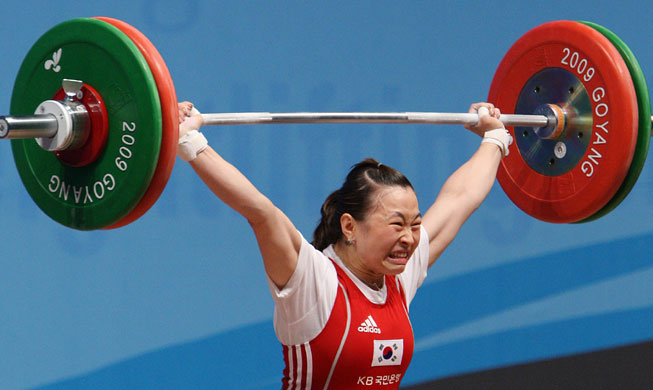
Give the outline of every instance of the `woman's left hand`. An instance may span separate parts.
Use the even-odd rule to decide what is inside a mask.
[[[501,116],[500,110],[490,103],[480,102],[482,103],[475,103],[470,106],[469,113],[477,113],[481,107],[487,108],[489,112],[489,115],[485,115],[480,117],[478,122],[473,125],[467,125],[464,127],[482,137],[483,137],[486,131],[504,128],[503,123],[499,120],[500,114]]]

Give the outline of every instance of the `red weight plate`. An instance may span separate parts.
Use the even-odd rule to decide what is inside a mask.
[[[148,40],[146,36],[132,26],[122,21],[106,17],[95,17],[118,28],[134,42],[145,58],[155,79],[161,103],[162,119],[162,136],[159,160],[150,185],[138,205],[125,217],[113,225],[109,226],[108,229],[118,228],[127,225],[142,216],[157,200],[165,187],[170,176],[175,162],[178,138],[178,112],[177,99],[172,79],[163,59],[153,44]]]
[[[581,23],[570,21],[556,21],[544,24],[529,31],[512,46],[501,62],[494,76],[489,93],[488,101],[492,102],[504,112],[514,112],[522,89],[534,76],[555,68],[574,75],[579,81],[589,97],[592,126],[587,146],[578,156],[579,161],[562,174],[544,174],[535,170],[527,163],[516,142],[510,148],[510,153],[501,163],[497,177],[505,192],[516,205],[528,214],[543,221],[559,223],[577,222],[593,215],[611,200],[622,183],[630,167],[637,139],[638,109],[635,90],[628,68],[616,48],[598,31]],[[523,134],[516,135],[514,128],[509,128],[515,139]]]
[[[55,155],[62,161],[70,166],[79,167],[87,165],[95,161],[103,151],[107,141],[108,133],[108,116],[105,104],[100,95],[95,89],[85,83],[81,89],[82,94],[81,102],[86,108],[90,118],[91,126],[89,137],[82,147],[74,150],[67,150],[55,152]],[[61,87],[52,98],[55,100],[63,100],[66,96],[65,91]]]

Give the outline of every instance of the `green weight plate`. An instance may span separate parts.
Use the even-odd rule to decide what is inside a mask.
[[[601,209],[595,214],[580,222],[587,222],[595,220],[607,214],[619,205],[629,193],[636,182],[644,166],[648,151],[651,134],[651,104],[647,84],[642,70],[635,56],[628,46],[613,32],[602,26],[592,22],[582,21],[582,22],[598,31],[607,38],[617,49],[623,58],[629,70],[636,92],[639,115],[639,119],[637,141],[633,157],[630,168],[623,183],[610,201]]]
[[[109,118],[109,132],[105,148],[95,162],[82,167],[72,167],[59,160],[54,153],[42,150],[33,139],[12,141],[13,155],[21,178],[28,192],[37,205],[50,217],[63,225],[80,230],[100,229],[112,225],[130,212],[137,204],[147,189],[157,164],[161,143],[161,109],[156,85],[147,63],[134,43],[118,29],[104,22],[88,18],[80,18],[61,23],[44,34],[31,48],[19,70],[12,94],[11,115],[30,115],[42,101],[50,99],[60,87],[64,78],[81,80],[95,89],[101,96],[105,103]]]

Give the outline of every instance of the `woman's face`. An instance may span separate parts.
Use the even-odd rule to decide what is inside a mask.
[[[404,270],[408,260],[418,245],[420,236],[421,216],[416,195],[411,188],[396,186],[379,188],[373,195],[371,207],[364,219],[356,222],[356,250],[363,266],[375,274],[399,274]]]

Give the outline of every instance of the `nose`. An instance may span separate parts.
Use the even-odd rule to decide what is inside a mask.
[[[402,234],[400,238],[400,242],[402,245],[409,246],[413,246],[417,240],[411,228],[410,227],[406,229],[405,229]]]

